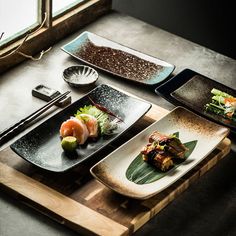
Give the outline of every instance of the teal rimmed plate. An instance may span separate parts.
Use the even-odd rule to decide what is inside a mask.
[[[125,79],[143,84],[150,85],[154,85],[159,83],[166,79],[173,71],[175,68],[175,66],[157,58],[145,54],[112,41],[104,38],[95,34],[85,31],[76,38],[61,48],[65,52],[77,59],[101,70],[105,71],[114,75]]]

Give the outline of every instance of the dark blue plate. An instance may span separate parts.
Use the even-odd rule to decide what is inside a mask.
[[[138,120],[151,108],[151,104],[136,98],[127,95],[113,88],[106,85],[100,85],[85,96],[67,107],[47,120],[19,139],[11,145],[12,150],[14,151],[24,159],[37,166],[50,171],[61,172],[68,170],[84,161],[95,154],[122,134]],[[76,113],[78,109],[86,105],[90,105],[91,103],[89,97],[95,102],[105,107],[115,114],[123,120],[114,134],[108,136],[104,136],[95,141],[88,141],[83,145],[78,147],[72,157],[64,152],[61,146],[61,140],[59,130],[62,122],[68,119]]]
[[[157,84],[161,82],[165,79],[172,73],[175,68],[175,66],[164,61],[156,58],[137,51],[112,41],[104,38],[92,33],[85,31],[76,38],[61,48],[64,51],[75,58],[90,65],[107,72],[120,77],[136,82],[147,85],[152,85]]]
[[[194,71],[189,69],[186,69],[181,72],[154,90],[159,95],[163,97],[170,102],[178,106],[183,106],[204,117],[217,123],[225,126],[231,129],[231,131],[236,132],[236,122],[223,117],[214,113],[209,112],[205,110],[204,106],[211,101],[212,96],[211,91],[214,87],[215,88],[230,94],[236,98],[236,90],[235,90],[224,85],[205,76]]]

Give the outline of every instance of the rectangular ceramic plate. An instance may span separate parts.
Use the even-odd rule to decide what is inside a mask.
[[[215,88],[228,93],[235,97],[236,97],[236,90],[235,90],[224,85],[207,77],[189,69],[185,69],[174,77],[167,81],[167,82],[156,88],[155,92],[169,101],[176,105],[180,105],[185,107],[193,111],[202,116],[227,127],[231,129],[231,131],[236,132],[236,122],[225,118],[219,115],[206,111],[204,107],[207,103],[211,102],[211,96],[212,98],[211,89]]]
[[[11,145],[11,148],[19,155],[26,160],[35,165],[44,169],[56,172],[62,172],[74,167],[93,155],[119,136],[129,128],[149,110],[151,106],[151,104],[136,98],[127,95],[107,85],[100,85],[85,96],[67,107],[19,139]],[[61,146],[61,140],[59,130],[62,122],[68,119],[76,113],[78,109],[87,105],[91,104],[89,97],[96,103],[104,106],[123,120],[119,125],[115,134],[101,137],[96,141],[88,141],[83,145],[78,147],[73,157],[69,157],[63,150]]]
[[[104,38],[92,33],[85,31],[80,35],[76,38],[67,44],[62,47],[61,49],[75,58],[90,65],[120,77],[143,84],[151,85],[156,84],[161,82],[169,76],[174,70],[175,66],[161,60],[134,50],[112,41]]]
[[[91,168],[91,172],[100,182],[119,193],[137,199],[146,199],[160,192],[172,184],[194,167],[206,157],[222,140],[229,132],[228,128],[219,125],[193,113],[182,107],[178,107],[175,109],[160,120],[156,122],[137,135]],[[186,160],[177,167],[165,172],[163,176],[157,180],[146,183],[138,184],[132,181],[127,178],[128,169],[130,166],[138,156],[143,146],[147,145],[149,135],[156,130],[165,134],[171,134],[179,132],[179,138],[183,143],[194,142],[196,146]],[[146,173],[143,172],[139,165],[136,169],[134,174],[137,180],[137,172],[140,173],[140,178],[144,178]],[[143,163],[141,155],[139,157]],[[149,165],[146,162],[144,165]]]

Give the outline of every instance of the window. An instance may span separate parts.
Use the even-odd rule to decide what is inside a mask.
[[[59,15],[69,9],[70,9],[77,4],[84,1],[85,0],[53,0],[52,5],[52,9],[53,17],[55,17]]]
[[[0,45],[6,44],[9,41],[18,35],[22,35],[30,29],[32,29],[38,25],[38,0],[21,0],[21,9],[19,12],[19,7],[15,0],[7,0],[9,1],[0,0],[0,29],[2,34],[3,34],[2,38],[0,42]]]
[[[75,31],[94,20],[98,17],[111,9],[111,0],[23,0],[19,1],[15,0],[7,0],[9,1],[0,0],[0,73],[8,69],[14,65],[22,61],[28,57],[34,59],[32,56],[42,51],[47,49],[57,41],[69,34]]]

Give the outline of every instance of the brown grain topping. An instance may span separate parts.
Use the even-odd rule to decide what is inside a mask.
[[[98,46],[94,44],[88,39],[86,42],[80,49],[76,54],[77,56],[86,61],[101,68],[111,72],[115,74],[132,80],[136,80],[140,81],[150,79],[152,78],[152,76],[160,72],[163,67],[154,63],[147,61],[136,56],[123,51],[107,47],[102,46]]]

